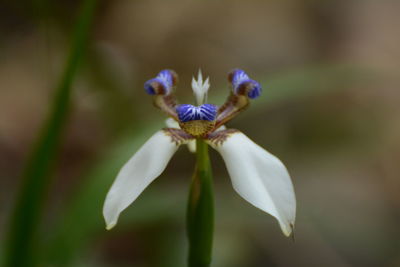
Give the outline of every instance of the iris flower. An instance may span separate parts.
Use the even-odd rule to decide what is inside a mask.
[[[251,100],[261,96],[261,85],[256,81],[251,79],[243,70],[236,69],[229,73],[228,79],[231,85],[230,94],[225,103],[221,106],[206,103],[209,86],[209,79],[203,80],[200,71],[197,80],[192,79],[192,88],[196,98],[197,106],[189,104],[177,104],[174,94],[174,90],[177,84],[177,74],[171,70],[162,70],[155,78],[151,79],[143,85],[148,94],[153,96],[154,104],[168,115],[167,126],[154,134],[129,160],[122,168],[111,187],[106,197],[103,212],[108,230],[116,225],[120,213],[128,207],[144,190],[151,182],[161,175],[170,160],[180,146],[186,143],[191,151],[195,150],[195,143],[197,139],[202,139],[220,153],[225,163],[234,189],[241,197],[256,207],[276,218],[284,234],[290,236],[294,227],[296,208],[296,201],[292,183],[287,169],[279,159],[256,144],[240,131],[235,129],[227,129],[224,125],[235,117],[249,106]]]

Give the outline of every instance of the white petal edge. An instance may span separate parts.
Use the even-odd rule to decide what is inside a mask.
[[[278,221],[283,232],[287,237],[293,232],[296,210],[296,203],[294,189],[287,169],[279,159],[256,144],[241,132],[231,134],[222,145],[216,145],[211,142],[208,143],[221,154],[227,167],[234,188],[239,195],[256,207],[274,216]]]
[[[143,145],[121,169],[117,176],[108,193],[103,208],[103,215],[105,219],[107,231],[115,226],[118,220],[120,213],[126,208],[143,192],[145,188],[163,172],[174,153],[177,151],[178,147],[171,139],[171,138],[162,131],[158,131]]]

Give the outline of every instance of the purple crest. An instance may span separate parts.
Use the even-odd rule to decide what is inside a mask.
[[[214,121],[216,118],[217,111],[217,107],[215,105],[209,104],[204,104],[198,107],[188,104],[181,104],[183,105],[179,105],[176,109],[179,119],[182,122],[186,122],[196,120]]]

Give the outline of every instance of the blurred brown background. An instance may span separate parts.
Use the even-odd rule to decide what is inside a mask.
[[[157,128],[163,127],[163,115],[152,107],[151,100],[143,91],[143,83],[165,68],[172,68],[181,76],[177,94],[182,102],[192,102],[190,82],[200,67],[211,83],[210,98],[218,101],[228,93],[227,72],[238,66],[263,85],[263,94],[250,109],[228,125],[240,129],[255,141],[284,161],[293,178],[298,204],[295,243],[284,237],[274,219],[249,205],[233,191],[223,162],[217,153],[212,152],[216,199],[216,228],[213,266],[400,266],[400,163],[400,104],[400,33],[400,1],[349,0],[345,1],[257,1],[160,1],[118,0],[100,2],[96,15],[85,62],[74,85],[73,107],[48,198],[42,232],[45,240],[39,255],[48,266],[184,266],[186,257],[185,208],[190,178],[194,165],[194,156],[182,147],[166,170],[122,215],[119,225],[109,233],[104,229],[101,208],[106,192],[120,167]],[[70,32],[80,1],[58,1],[42,6],[20,1],[2,1],[0,8],[0,240],[5,235],[8,220],[18,188],[21,171],[47,113],[69,44]]]

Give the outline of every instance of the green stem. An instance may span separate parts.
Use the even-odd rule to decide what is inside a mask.
[[[24,267],[36,265],[35,254],[34,250],[37,249],[38,242],[36,233],[43,211],[44,204],[51,178],[51,173],[55,165],[57,152],[61,138],[62,133],[64,129],[70,104],[71,86],[82,58],[84,49],[86,45],[95,5],[96,0],[85,0],[80,15],[75,26],[69,57],[59,84],[56,91],[55,97],[49,112],[49,116],[29,159],[23,174],[21,188],[10,222],[7,238],[4,266],[11,267]]]
[[[213,235],[214,213],[214,200],[212,174],[210,162],[208,154],[208,146],[203,140],[199,139],[196,142],[196,165],[195,172],[192,179],[189,198],[187,214],[187,231],[189,242],[189,267],[204,267],[209,266],[211,261]]]

